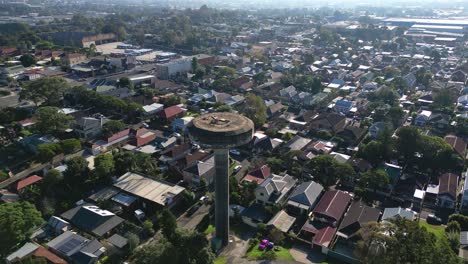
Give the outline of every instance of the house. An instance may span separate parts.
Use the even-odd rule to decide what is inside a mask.
[[[292,85],[280,90],[280,96],[288,100],[292,100],[293,97],[298,93],[295,87]]]
[[[183,157],[191,152],[192,148],[191,144],[187,143],[185,143],[180,145],[176,145],[161,152],[161,157],[160,155],[159,161],[160,161],[165,164],[172,165],[179,159]]]
[[[106,251],[105,247],[97,240],[89,240],[79,235],[69,231],[67,231],[47,243],[48,249],[57,254],[63,257],[67,260],[72,263],[81,264],[95,264],[102,257],[103,257]]]
[[[355,126],[347,126],[344,130],[336,134],[340,137],[344,139],[346,143],[353,145],[358,144],[363,139],[367,132],[367,128],[362,128]]]
[[[256,182],[260,185],[268,178],[271,176],[271,170],[269,166],[267,165],[262,165],[262,166],[248,173],[241,181],[242,182]]]
[[[463,213],[464,213],[468,212],[468,181],[466,180],[464,182],[462,197],[460,204],[461,204],[460,209]],[[468,177],[468,170],[464,172],[464,178],[466,179]]]
[[[370,222],[376,222],[380,219],[381,212],[379,209],[367,206],[360,201],[354,201],[351,205],[345,215],[337,231],[337,235],[346,239],[352,239],[356,236],[358,231],[366,224]]]
[[[312,120],[310,122],[310,129],[313,130],[323,130],[328,131],[333,133],[337,133],[343,131],[346,125],[346,117],[335,113],[321,113],[316,117]]]
[[[433,113],[430,117],[427,123],[436,129],[446,129],[450,125],[450,121],[451,117],[449,115],[441,113]]]
[[[346,210],[352,198],[352,195],[342,191],[334,190],[325,192],[320,200],[313,210],[313,215],[314,219],[328,224],[336,228],[338,224]]]
[[[351,110],[353,106],[353,102],[351,101],[343,100],[339,100],[335,103],[334,110],[335,112],[344,114],[348,114]]]
[[[149,116],[157,113],[163,110],[165,105],[157,103],[154,103],[149,105],[145,105],[141,108],[143,108],[143,111],[144,115]]]
[[[186,189],[182,187],[168,182],[150,177],[142,174],[132,172],[128,172],[118,178],[114,184],[115,187],[125,192],[138,197],[143,201],[141,201],[143,208],[149,209],[149,207],[157,208],[164,207],[170,208],[177,204],[181,197],[182,192]]]
[[[75,132],[82,138],[87,139],[91,139],[96,138],[101,135],[102,129],[104,124],[110,120],[101,115],[97,115],[93,117],[83,117],[78,120],[75,128]]]
[[[453,148],[455,152],[463,158],[465,157],[466,150],[467,146],[466,142],[461,138],[454,135],[446,135],[443,140]]]
[[[380,134],[380,133],[386,129],[391,129],[391,125],[392,124],[380,121],[372,124],[369,129],[369,136],[372,138],[377,138]]]
[[[134,137],[131,141],[131,144],[137,147],[140,147],[148,144],[156,139],[157,135],[156,133],[146,129],[147,128],[143,128],[136,130],[133,135],[135,136]]]
[[[421,126],[421,127],[426,125],[426,124],[429,120],[432,114],[432,112],[427,110],[423,110],[417,115],[414,121],[414,124],[417,126]]]
[[[319,184],[313,181],[309,181],[298,185],[290,196],[287,202],[287,206],[288,212],[298,215],[306,213],[315,206],[318,200],[321,195],[324,188]]]
[[[272,117],[276,115],[277,114],[281,113],[284,108],[283,104],[279,103],[275,103],[267,107],[267,113],[269,117]]]
[[[275,138],[273,138],[273,139],[267,136],[266,136],[254,144],[253,148],[254,152],[261,153],[271,153],[277,149],[282,143],[283,145],[283,140]]]
[[[184,113],[184,110],[178,106],[176,105],[163,109],[165,110],[163,110],[158,112],[156,115],[162,119],[166,121],[171,122],[177,118],[180,117],[182,117]]]
[[[363,90],[368,91],[373,91],[377,90],[378,86],[379,85],[375,82],[367,82],[362,86]]]
[[[408,87],[414,87],[416,83],[417,79],[415,75],[412,73],[408,73],[407,75],[403,76],[403,79]]]
[[[407,208],[397,207],[395,208],[385,208],[381,220],[384,222],[389,222],[390,220],[398,217],[407,219],[408,220],[413,221],[416,217],[417,213]]]
[[[75,53],[70,53],[72,54],[67,54],[61,58],[62,62],[66,65],[68,66],[72,66],[83,62],[87,60],[87,56],[85,54]]]
[[[194,118],[194,117],[187,116],[187,117],[178,118],[174,120],[171,124],[173,130],[176,131],[184,132],[189,124],[191,123]]]
[[[36,154],[37,154],[37,147],[42,144],[55,143],[59,141],[54,137],[49,135],[42,136],[37,134],[24,138],[21,143],[30,151]]]
[[[115,228],[119,226],[124,220],[113,213],[109,211],[102,209],[97,206],[90,204],[78,206],[67,211],[60,216],[81,230],[98,237],[102,237],[110,233]]]
[[[289,141],[287,143],[283,148],[285,149],[285,152],[299,150],[303,150],[310,144],[312,140],[308,138],[305,138],[300,136],[296,136]]]
[[[296,220],[296,218],[292,216],[288,215],[288,213],[283,210],[280,210],[267,224],[267,226],[272,226],[285,233],[288,233],[289,231],[292,227]]]
[[[467,94],[460,96],[457,100],[457,107],[462,108],[460,109],[468,110],[468,94]]]
[[[257,203],[265,205],[270,204],[275,204],[282,203],[287,197],[290,192],[297,181],[296,179],[289,175],[280,176],[273,174],[269,177],[261,184],[256,188],[255,193]]]
[[[458,175],[451,173],[445,173],[440,176],[439,177],[439,192],[437,198],[437,203],[440,207],[447,208],[454,208],[457,200]]]
[[[25,188],[29,186],[33,185],[38,182],[42,180],[43,178],[39,176],[35,175],[31,176],[30,176],[24,179],[19,181],[16,188],[17,192],[19,193]]]
[[[38,261],[38,263],[45,263],[40,261],[42,260],[49,264],[67,264],[68,262],[58,256],[45,248],[32,242],[28,242],[20,248],[11,254],[6,257],[5,260],[7,264],[16,263],[24,263],[23,261],[29,258],[31,258]]]
[[[202,178],[205,181],[206,185],[210,185],[214,183],[215,170],[214,161],[214,156],[212,155],[205,160],[196,161],[193,165],[189,166],[183,170],[183,178],[185,182],[191,185],[198,186],[201,182]]]

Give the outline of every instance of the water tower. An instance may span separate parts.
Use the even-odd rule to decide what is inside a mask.
[[[215,216],[216,238],[220,241],[222,246],[227,245],[229,234],[229,149],[243,145],[251,141],[254,133],[254,124],[250,119],[238,114],[226,112],[220,113],[212,113],[206,114],[194,119],[192,123],[188,128],[192,141],[205,148],[213,149],[215,160]]]

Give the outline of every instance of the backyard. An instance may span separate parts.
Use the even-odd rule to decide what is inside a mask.
[[[287,248],[282,247],[278,246],[274,246],[279,249],[278,251],[274,251],[278,260],[287,261],[294,261],[294,259]],[[254,246],[251,250],[247,252],[247,257],[250,259],[260,259],[261,257],[267,250],[260,250],[259,247],[260,242]]]
[[[419,224],[421,226],[426,228],[429,232],[434,234],[437,238],[437,239],[441,239],[445,238],[445,227],[443,226],[432,225],[424,221],[420,221]]]

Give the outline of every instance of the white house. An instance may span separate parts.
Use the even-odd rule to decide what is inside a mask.
[[[103,116],[97,116],[93,117],[84,117],[79,120],[78,121],[75,130],[81,138],[89,139],[92,138],[99,136],[102,130],[103,126],[103,125],[110,120]]]
[[[184,117],[176,119],[171,124],[174,131],[185,131],[186,128],[188,124],[190,124],[194,118],[195,117],[186,116],[188,117]]]
[[[432,114],[432,112],[427,110],[424,110],[416,116],[414,123],[417,126],[425,126],[425,125],[428,121],[430,118]]]
[[[156,113],[164,109],[164,105],[162,104],[157,103],[153,103],[153,104],[143,106],[144,114],[147,115],[151,115]]]
[[[294,186],[297,180],[291,176],[286,174],[285,176],[281,176],[273,174],[265,180],[255,191],[256,201],[260,204],[273,204],[280,203],[285,200],[287,196]]]
[[[464,184],[462,196],[461,206],[460,210],[464,212],[468,212],[468,180],[465,180]],[[465,179],[468,177],[468,169],[465,173]]]

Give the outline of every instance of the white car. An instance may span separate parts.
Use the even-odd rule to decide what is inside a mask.
[[[242,165],[237,165],[234,169],[234,173],[236,173],[240,171],[242,167]]]
[[[200,203],[204,203],[207,199],[208,200],[209,197],[207,196],[202,196],[199,200]]]
[[[240,155],[240,151],[239,151],[235,149],[231,149],[229,152],[234,155]]]

